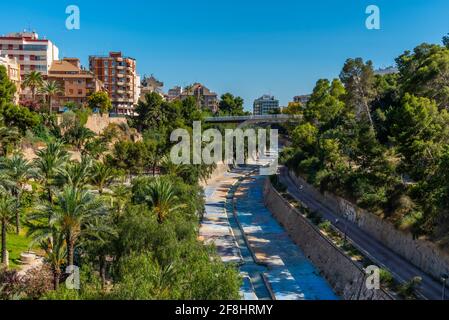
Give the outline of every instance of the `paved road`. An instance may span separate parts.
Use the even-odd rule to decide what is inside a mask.
[[[324,219],[328,220],[341,231],[346,233],[348,237],[358,246],[369,254],[376,264],[380,264],[391,272],[397,280],[404,282],[409,280],[416,276],[422,277],[422,282],[420,292],[425,298],[433,300],[440,300],[442,295],[442,284],[434,279],[378,241],[362,230],[355,224],[348,221],[340,221],[343,219],[337,215],[334,210],[328,207],[316,199],[312,194],[308,193],[306,189],[299,186],[289,177],[287,168],[281,168],[280,181],[286,185],[290,194],[296,199],[305,203],[310,209],[318,211],[322,214]],[[336,218],[341,222],[336,225]]]

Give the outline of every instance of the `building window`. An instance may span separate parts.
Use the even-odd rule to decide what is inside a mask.
[[[28,51],[47,51],[47,45],[23,45],[23,50]]]

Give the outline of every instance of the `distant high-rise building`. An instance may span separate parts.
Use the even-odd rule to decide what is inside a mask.
[[[48,73],[47,78],[48,81],[55,81],[61,89],[61,92],[52,99],[52,109],[56,111],[62,111],[62,109],[67,103],[71,102],[80,105],[87,103],[87,98],[93,93],[103,90],[103,85],[101,81],[97,79],[92,72],[82,69],[78,58],[65,58],[62,60],[54,61]]]
[[[98,79],[104,83],[105,88],[109,93],[113,107],[113,112],[120,114],[133,114],[135,104],[137,104],[140,94],[140,78],[137,74],[136,69],[136,60],[129,57],[123,57],[121,52],[110,52],[108,56],[90,56],[89,58],[90,70],[95,74]]]
[[[255,100],[253,106],[253,114],[256,115],[266,115],[279,110],[279,100],[275,99],[275,97],[273,96],[267,95],[263,95],[263,96]]]
[[[15,84],[16,88],[16,93],[14,99],[14,103],[18,104],[21,88],[21,83],[20,66],[16,58],[9,58],[9,56],[0,54],[0,65],[2,65],[5,67],[8,78]]]
[[[310,99],[311,95],[298,95],[300,96],[296,96],[293,98],[293,102],[297,103],[301,103],[304,107],[307,104]]]
[[[59,50],[50,40],[44,39],[39,39],[38,33],[32,32],[19,32],[17,33],[11,33],[0,37],[0,50],[2,54],[6,55],[10,58],[16,58],[19,64],[22,78],[32,71],[37,71],[45,75],[46,75],[54,60],[59,60]]]

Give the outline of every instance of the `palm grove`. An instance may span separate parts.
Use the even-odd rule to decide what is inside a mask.
[[[198,227],[204,207],[203,191],[198,182],[207,179],[214,167],[202,165],[193,166],[175,165],[166,157],[171,148],[170,133],[174,128],[191,128],[194,120],[202,120],[206,113],[199,109],[194,98],[167,103],[157,94],[148,94],[145,101],[139,103],[136,110],[138,115],[121,124],[111,124],[99,135],[85,127],[89,115],[95,110],[106,113],[112,106],[104,92],[91,96],[87,105],[67,104],[68,111],[59,118],[50,110],[51,100],[60,90],[56,83],[45,83],[37,73],[29,74],[24,82],[32,93],[32,100],[21,106],[12,104],[15,88],[8,79],[4,68],[0,67],[0,208],[2,264],[7,261],[8,236],[25,233],[31,247],[45,257],[44,266],[20,278],[16,271],[3,267],[0,273],[0,299],[230,299],[239,297],[240,278],[235,266],[223,264],[212,248],[198,241]],[[74,265],[81,268],[81,290],[69,290],[62,284],[67,276],[65,267]],[[226,95],[230,110],[241,113],[243,102],[240,98]],[[36,149],[34,160],[30,160],[23,154],[29,145]]]
[[[285,150],[283,155],[287,165],[323,191],[331,191],[390,221],[400,229],[412,232],[415,237],[426,236],[447,246],[449,225],[449,63],[449,37],[445,37],[442,45],[424,43],[396,58],[398,73],[382,75],[375,74],[372,63],[358,59],[347,59],[337,80],[320,79],[317,83],[306,106],[290,105],[285,112],[302,113],[304,122],[298,126],[289,128],[293,143],[291,147]]]

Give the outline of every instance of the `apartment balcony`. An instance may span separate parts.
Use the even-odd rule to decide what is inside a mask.
[[[119,86],[124,86],[125,84],[125,82],[123,81],[118,81],[117,84]]]
[[[118,93],[116,94],[123,94],[126,92],[124,90],[120,89],[119,88],[116,92]]]
[[[123,58],[122,57],[118,57],[117,56],[116,61],[121,62],[123,62]]]
[[[121,73],[117,74],[117,77],[120,78],[124,78],[124,74],[119,74]]]
[[[126,68],[123,66],[119,66],[121,65],[117,66],[117,69],[119,70],[123,70]]]

